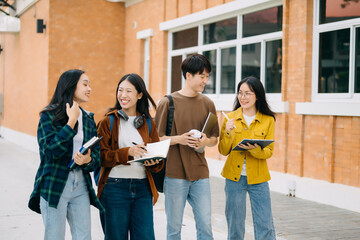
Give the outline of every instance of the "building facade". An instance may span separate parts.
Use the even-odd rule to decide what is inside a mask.
[[[16,10],[3,6],[4,13],[0,13],[0,42],[2,50],[0,54],[0,132],[3,137],[34,150],[37,146],[35,137],[40,110],[49,102],[60,74],[66,70],[76,68],[84,70],[91,79],[92,98],[85,108],[95,113],[97,122],[115,101],[116,84],[122,75],[133,72],[139,73],[144,79],[153,98],[157,101],[166,94],[180,89],[184,81],[179,70],[181,61],[190,53],[201,53],[209,58],[213,69],[208,86],[204,91],[215,103],[218,112],[232,110],[237,84],[243,77],[251,75],[259,77],[264,84],[271,108],[277,113],[274,156],[267,161],[272,172],[271,188],[276,191],[360,212],[360,108],[360,2],[340,0],[236,0],[126,0],[120,1],[90,0],[17,0],[8,1]],[[207,151],[207,158],[222,161],[226,159],[214,147]],[[42,33],[37,33],[38,20],[42,20],[46,27]],[[218,119],[222,122],[222,115],[218,113]]]

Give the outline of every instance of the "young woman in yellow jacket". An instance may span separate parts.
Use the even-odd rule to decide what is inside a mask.
[[[266,160],[271,157],[273,153],[273,143],[263,148],[255,144],[240,145],[245,151],[231,151],[243,138],[254,139],[265,139],[274,140],[275,120],[275,114],[270,109],[266,100],[264,88],[260,80],[254,77],[246,77],[237,85],[237,96],[234,103],[234,110],[227,115],[229,120],[225,119],[221,129],[220,140],[218,147],[221,154],[228,157],[222,172],[222,176],[226,178],[225,190],[226,198],[226,207],[225,212],[228,225],[228,240],[238,239],[244,239],[246,210],[246,193],[249,193],[253,218],[255,239],[258,240],[269,240],[276,239],[272,216],[269,186],[267,181],[270,180],[270,176]]]

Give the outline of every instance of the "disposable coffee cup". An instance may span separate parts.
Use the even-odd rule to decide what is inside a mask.
[[[190,136],[196,138],[201,138],[201,132],[200,131],[196,129],[193,129],[188,132],[192,133],[194,133]]]

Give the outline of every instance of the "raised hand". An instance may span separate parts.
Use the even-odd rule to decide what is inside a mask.
[[[73,101],[73,106],[72,104],[71,108],[69,103],[66,103],[66,112],[69,119],[67,124],[72,128],[74,128],[75,125],[80,114],[80,110],[79,105],[76,101]]]
[[[231,119],[227,121],[226,124],[226,130],[229,132],[235,128],[235,127],[234,123],[235,119]]]

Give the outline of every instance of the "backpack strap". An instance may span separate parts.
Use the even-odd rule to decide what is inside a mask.
[[[109,116],[110,124],[110,133],[111,133],[110,137],[111,139],[113,125],[114,119],[114,114],[110,114]]]
[[[152,127],[151,119],[150,118],[146,118],[146,120],[149,132],[149,137],[151,135]]]
[[[173,99],[171,95],[171,94],[166,95],[166,96],[169,100],[169,107],[167,119],[166,132],[166,136],[170,136],[171,134],[172,127],[174,116],[174,111],[175,109]]]

